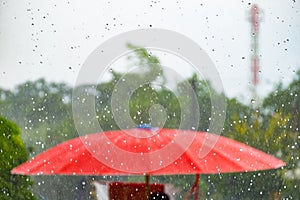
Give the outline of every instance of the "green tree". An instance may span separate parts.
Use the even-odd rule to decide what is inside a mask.
[[[300,149],[299,142],[299,127],[300,117],[299,113],[300,101],[299,93],[300,89],[300,69],[294,79],[289,85],[285,86],[280,83],[263,101],[262,106],[255,110],[249,106],[239,103],[235,98],[228,101],[226,122],[224,127],[226,136],[238,140],[275,156],[285,161],[287,166],[280,170],[273,170],[249,173],[233,174],[226,174],[214,176],[210,182],[210,194],[219,195],[218,198],[243,199],[251,199],[255,198],[264,199],[296,199],[300,196],[299,189],[300,179],[295,173],[299,166]],[[228,190],[223,189],[229,184],[238,186]]]
[[[287,126],[291,127],[294,131],[299,131],[300,121],[300,70],[298,70],[295,77],[291,83],[289,85],[285,86],[281,83],[279,83],[275,89],[264,99],[263,104],[263,108],[268,111],[268,115],[273,115],[275,113],[281,112],[285,115],[290,115],[290,121]]]
[[[220,193],[222,198],[227,199],[277,199],[281,197],[284,186],[284,170],[268,170],[264,171],[245,173],[223,174],[214,177],[215,181],[219,181],[215,191]],[[287,134],[283,128],[287,121],[287,119],[279,115],[275,115],[269,122],[267,127],[263,127],[261,119],[256,117],[252,118],[233,119],[233,132],[229,132],[228,136],[245,143],[253,147],[280,158],[284,160],[283,154],[279,154]],[[223,185],[235,185],[229,190],[224,189]]]
[[[296,171],[300,169],[300,160],[299,162],[300,154],[300,134],[299,136],[300,121],[300,70],[298,70],[295,77],[291,83],[285,86],[280,82],[275,89],[264,99],[263,103],[263,107],[266,111],[267,114],[265,118],[265,123],[280,123],[280,121],[285,120],[285,123],[280,128],[280,130],[284,131],[283,137],[282,135],[283,140],[280,147],[280,153],[285,156],[282,158],[286,161],[287,165],[285,169],[286,175],[284,179],[285,187],[283,191],[283,197],[288,198],[298,198],[300,195],[299,188],[300,182],[300,178]],[[273,117],[278,115],[282,117],[276,121],[272,121]],[[272,131],[274,132],[278,132],[278,128]]]
[[[35,81],[29,81],[19,85],[11,91],[4,90],[0,90],[0,113],[11,120],[16,121],[22,130],[22,137],[27,147],[27,151],[33,156],[51,147],[68,139],[78,136],[74,125],[71,107],[71,88],[62,83],[48,83],[43,79],[39,79]],[[59,199],[54,195],[55,191],[60,191],[66,188],[74,189],[75,191],[71,193],[66,193],[62,196],[66,199],[75,199],[76,195],[75,185],[80,185],[81,177],[72,177],[68,182],[64,176],[51,176],[47,177],[35,176],[31,178],[34,182],[34,191],[37,196],[41,198],[45,197],[53,199]]]
[[[31,155],[34,155],[63,141],[77,136],[74,130],[74,125],[70,122],[72,119],[71,107],[70,103],[71,97],[71,88],[62,83],[48,83],[43,79],[39,79],[35,81],[28,81],[23,84],[18,85],[12,92],[7,92],[2,96],[6,96],[2,103],[8,105],[3,110],[3,115],[9,119],[13,120],[21,127],[23,134],[22,136],[30,151]],[[66,132],[66,128],[70,128],[70,131]]]
[[[27,155],[25,145],[21,139],[20,130],[17,125],[10,121],[0,116],[0,175],[0,199],[7,200],[24,199],[28,200],[32,200],[36,199],[32,191],[32,183],[29,177],[25,176],[17,175],[12,175],[10,172],[13,168],[27,160]]]

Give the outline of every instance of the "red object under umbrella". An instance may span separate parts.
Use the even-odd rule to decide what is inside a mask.
[[[130,174],[141,175],[186,174],[206,174],[232,172],[245,172],[278,168],[284,166],[284,162],[268,154],[247,145],[225,137],[209,133],[183,130],[167,129],[136,128],[127,130],[111,131],[83,136],[62,143],[36,156],[12,170],[13,174],[33,175],[48,174],[92,175],[126,175]]]

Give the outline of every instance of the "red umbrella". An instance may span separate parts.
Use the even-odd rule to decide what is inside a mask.
[[[225,137],[209,133],[183,130],[165,129],[152,129],[139,128],[119,131],[111,131],[83,136],[62,143],[40,154],[28,161],[13,169],[11,173],[29,175],[52,174],[93,175],[126,175],[130,174],[143,175],[182,174],[206,174],[230,172],[245,172],[278,168],[284,166],[284,162],[259,150],[253,148],[247,145]]]

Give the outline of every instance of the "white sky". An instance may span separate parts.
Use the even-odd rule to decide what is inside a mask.
[[[114,0],[102,1],[97,0],[79,1],[48,1],[34,0],[28,1],[8,0],[0,3],[0,87],[11,89],[17,84],[43,77],[50,81],[66,82],[72,86],[75,82],[76,78],[81,66],[89,54],[104,41],[123,32],[143,28],[162,28],[178,32],[192,39],[207,52],[215,64],[220,74],[227,95],[249,100],[251,95],[249,91],[250,75],[250,24],[248,19],[249,15],[250,3],[257,3],[264,13],[262,18],[259,38],[260,46],[259,52],[262,56],[260,60],[261,71],[258,92],[262,96],[269,92],[279,80],[288,84],[295,75],[295,71],[300,68],[300,1],[285,0],[253,1],[236,1],[232,0],[224,1],[211,0],[203,1],[147,1],[143,0],[129,1],[118,1]],[[171,60],[163,60],[163,65],[174,65]]]

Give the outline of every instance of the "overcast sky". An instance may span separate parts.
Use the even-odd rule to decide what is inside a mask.
[[[127,31],[144,28],[160,28],[175,31],[184,35],[193,40],[206,51],[216,66],[220,74],[226,94],[248,100],[250,96],[249,88],[250,78],[250,46],[251,42],[250,35],[249,10],[252,4],[256,2],[263,11],[259,39],[259,46],[261,71],[259,74],[260,80],[258,92],[262,96],[272,89],[276,83],[281,81],[287,84],[294,78],[296,69],[300,69],[300,1],[286,0],[254,1],[219,1],[215,0],[203,1],[146,1],[142,0],[130,1],[116,1],[112,0],[104,1],[93,0],[83,1],[46,1],[36,0],[26,1],[11,0],[1,1],[0,8],[0,87],[11,89],[17,84],[43,77],[50,81],[67,82],[70,86],[74,84],[80,68],[87,57],[97,46],[112,37]],[[166,59],[162,63],[166,65],[175,65]],[[183,66],[173,66],[179,68]]]

